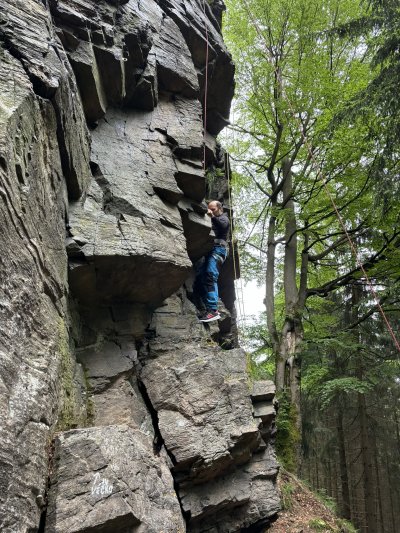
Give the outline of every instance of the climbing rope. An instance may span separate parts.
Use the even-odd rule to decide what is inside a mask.
[[[203,5],[204,21],[206,40],[206,47],[205,70],[205,74],[204,97],[204,106],[203,133],[203,170],[205,174],[206,168],[206,142],[207,120],[207,106],[208,84],[208,73],[209,51],[209,37],[207,23],[206,6],[206,2],[207,1],[203,0]]]
[[[322,182],[325,191],[332,205],[339,222],[348,241],[358,267],[362,272],[370,288],[371,293],[375,300],[376,306],[380,313],[395,345],[400,354],[400,344],[381,304],[377,293],[359,257],[357,248],[348,231],[330,190],[323,169],[316,159],[300,118],[296,116],[293,106],[285,91],[284,85],[281,74],[277,66],[274,65],[273,57],[268,54],[268,60],[274,67],[274,71],[281,86],[282,90],[282,95],[287,103],[294,119],[298,122],[300,134],[307,149],[310,159],[317,170],[317,177]],[[257,21],[249,7],[247,0],[242,1],[257,33],[264,42],[268,52],[268,44],[261,30]]]
[[[236,300],[238,303],[237,309],[238,313],[238,321],[243,327],[245,324],[245,318],[246,316],[244,302],[244,295],[242,279],[240,276],[240,254],[239,247],[235,245],[235,231],[233,221],[233,205],[231,191],[231,179],[229,155],[226,151],[225,156],[225,167],[228,184],[228,190],[229,204],[231,212],[231,216],[229,217],[230,223],[230,229],[232,248],[232,256],[234,272],[234,283]],[[239,285],[239,290],[236,290],[236,280]],[[238,264],[236,262],[236,255],[235,250],[236,248]]]
[[[238,265],[236,262],[236,257],[234,243],[234,229],[232,217],[233,209],[233,205],[231,195],[231,183],[230,176],[229,155],[226,153],[225,164],[226,173],[228,184],[228,189],[229,203],[231,211],[229,219],[231,232],[232,248],[234,275],[234,285],[235,297],[237,302],[238,322],[244,325],[245,315],[242,279],[238,277],[240,269],[240,261],[239,250],[237,247],[238,259]],[[207,25],[206,2],[207,1],[203,0],[203,6],[204,22],[206,41],[206,55],[205,74],[204,97],[203,142],[203,171],[206,172],[206,142],[207,120],[207,107],[208,85],[208,74],[209,52],[209,34]],[[236,279],[240,285],[240,297],[236,288]]]

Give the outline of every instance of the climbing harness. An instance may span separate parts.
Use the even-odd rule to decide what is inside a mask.
[[[294,109],[286,93],[280,71],[276,66],[274,71],[282,87],[282,95],[287,103],[294,119],[298,121],[300,134],[307,149],[310,159],[317,170],[317,176],[323,184],[326,193],[332,205],[339,222],[348,241],[358,267],[364,275],[371,292],[375,300],[376,306],[380,313],[395,345],[400,354],[400,344],[379,300],[378,295],[361,261],[356,247],[346,227],[343,219],[335,202],[332,194],[329,189],[326,177],[321,166],[315,157],[306,133],[302,127],[301,118],[296,116]],[[247,0],[241,0],[259,37],[265,42],[267,51],[268,51],[268,45],[255,17],[249,7]],[[269,62],[274,66],[273,58],[269,57]]]

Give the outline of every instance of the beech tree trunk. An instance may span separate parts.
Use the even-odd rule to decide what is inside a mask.
[[[275,240],[276,220],[272,215],[269,221],[266,281],[266,299],[267,323],[276,362],[276,385],[278,394],[285,390],[290,392],[290,399],[295,411],[295,424],[297,432],[301,435],[302,424],[301,419],[300,374],[301,363],[300,358],[300,352],[303,339],[303,331],[301,315],[305,300],[306,283],[302,282],[300,292],[297,286],[296,274],[297,260],[297,241],[295,205],[292,197],[293,189],[291,163],[286,157],[282,165],[282,202],[285,212],[284,225],[285,229],[284,272],[285,320],[279,334],[276,327],[274,299],[275,267]],[[301,461],[300,442],[296,450],[297,467],[298,469]],[[303,276],[306,275],[307,269],[303,269]]]

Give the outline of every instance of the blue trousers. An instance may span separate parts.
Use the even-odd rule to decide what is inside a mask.
[[[220,245],[215,245],[210,253],[205,258],[196,275],[195,288],[207,310],[216,311],[218,308],[218,283],[219,271],[227,256],[227,251],[225,247]]]

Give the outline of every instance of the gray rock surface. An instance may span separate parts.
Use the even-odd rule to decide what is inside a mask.
[[[66,190],[57,143],[57,118],[53,107],[49,101],[35,99],[31,82],[22,64],[7,51],[3,49],[0,62],[0,224],[2,231],[0,242],[0,530],[5,533],[27,531],[38,526],[41,509],[41,500],[36,498],[44,495],[47,476],[47,452],[51,429],[57,417],[60,362],[67,333],[65,326],[65,296],[67,281],[67,268],[64,244],[64,221]]]
[[[274,399],[276,392],[276,387],[273,381],[267,380],[260,380],[254,382],[251,394],[251,398],[254,403],[264,401],[270,401]]]
[[[265,527],[269,524],[271,518],[280,510],[280,500],[274,482],[278,465],[274,454],[270,448],[263,452],[253,455],[251,462],[227,475],[220,477],[211,483],[192,487],[187,491],[183,489],[181,493],[183,509],[190,510],[191,516],[188,526],[188,531],[192,533],[200,533],[215,528],[218,533],[231,533],[241,531],[248,527],[258,528]]]
[[[270,439],[275,412],[272,402],[268,404],[269,416],[253,417],[251,390],[265,389],[265,384],[250,384],[246,369],[246,357],[241,349],[223,350],[211,341],[206,329],[197,321],[194,308],[182,292],[166,301],[154,314],[150,329],[152,333],[146,347],[138,356],[142,366],[140,376],[158,418],[157,427],[173,463],[172,472],[177,483],[182,508],[188,519],[188,531],[198,533],[211,530],[233,533],[253,525],[266,526],[279,508],[279,499],[275,484],[278,467]],[[264,404],[254,404],[254,409]]]
[[[73,430],[60,435],[55,441],[54,464],[46,526],[46,533],[79,533],[99,531],[158,533],[162,530],[166,533],[184,533],[186,528],[174,490],[172,476],[162,456],[156,457],[153,452],[151,439],[127,426],[121,425]]]
[[[232,531],[266,524],[278,507],[274,481],[278,470],[271,445],[275,413],[272,398],[253,393],[254,408],[242,350],[220,350],[220,332],[229,336],[233,309],[231,269],[221,277],[228,309],[220,329],[201,326],[183,288],[192,270],[192,263],[212,246],[211,221],[205,216],[206,170],[223,169],[223,155],[214,136],[226,125],[233,89],[233,66],[220,34],[223,3],[198,0],[0,0],[0,247],[0,530],[5,533],[123,531],[127,532]],[[206,47],[206,33],[209,41],[207,132],[203,133]],[[221,178],[215,198],[226,196],[226,181]],[[50,442],[56,433],[54,452]]]
[[[105,339],[97,333],[92,331],[94,343],[77,349],[76,357],[83,367],[90,395],[92,423],[96,426],[104,426],[118,424],[127,424],[154,438],[154,429],[151,418],[138,387],[135,371],[135,364],[137,357],[134,340],[129,336],[123,335],[117,336],[115,340]],[[103,326],[100,330],[104,332],[107,329]]]
[[[209,43],[208,48],[209,59],[208,80],[207,117],[207,130],[214,135],[218,134],[228,122],[230,102],[233,96],[234,88],[233,80],[234,66],[223,42],[220,32],[220,18],[221,8],[214,11],[209,2],[202,2],[202,0],[157,0],[160,5],[176,23],[184,36],[192,56],[195,67],[199,70],[200,87],[203,95],[205,82],[205,58],[207,51],[207,34]]]
[[[21,0],[0,0],[0,11],[3,22],[0,31],[0,38],[7,53],[16,58],[31,83],[30,90],[31,95],[35,94],[50,101],[55,113],[57,124],[56,134],[52,133],[57,140],[64,178],[67,182],[69,197],[78,198],[84,190],[90,175],[89,164],[89,137],[79,99],[77,86],[64,49],[56,35],[49,11],[41,2]],[[15,91],[19,81],[14,77],[7,76],[9,92]]]
[[[219,347],[211,348],[194,346],[189,338],[180,350],[165,351],[154,359],[150,359],[145,365],[141,375],[152,404],[158,413],[159,427],[167,448],[174,458],[174,471],[180,473],[179,480],[202,481],[215,477],[233,465],[244,462],[250,458],[252,452],[258,447],[260,438],[258,428],[252,416],[251,403],[248,396],[248,388],[244,354],[240,350],[222,351]],[[155,353],[152,345],[151,356]]]

